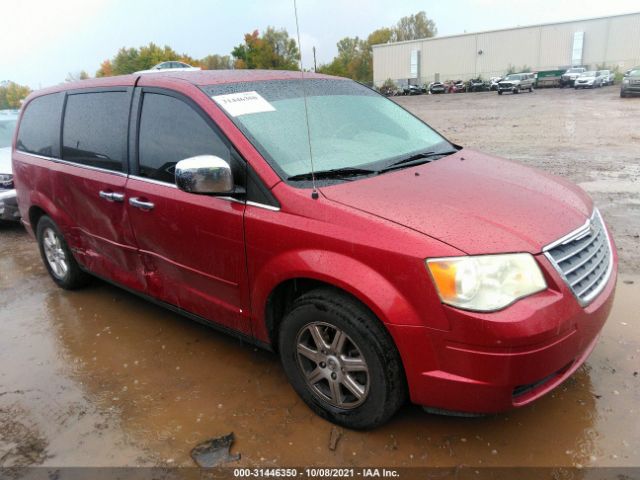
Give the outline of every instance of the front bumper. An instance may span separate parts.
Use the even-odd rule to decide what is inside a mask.
[[[488,314],[468,312],[443,305],[451,327],[449,331],[436,330],[428,327],[396,326],[389,327],[403,359],[412,402],[439,410],[475,413],[495,413],[528,404],[555,388],[576,371],[592,351],[612,307],[617,273],[617,256],[613,257],[614,266],[604,290],[585,308],[581,307],[567,286],[549,263],[543,257],[538,259],[544,266],[549,286],[547,290],[522,300],[501,311]]]
[[[625,94],[627,94],[640,95],[640,84],[623,84],[621,88],[621,92]]]
[[[562,86],[574,86],[575,83],[577,79],[577,77],[573,78],[569,77],[566,77],[562,76],[560,82]]]
[[[17,197],[15,188],[10,190],[0,190],[0,220],[11,221],[20,221],[20,215],[17,203]]]

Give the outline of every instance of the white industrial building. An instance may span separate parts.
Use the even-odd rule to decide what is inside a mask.
[[[375,86],[380,86],[385,80],[391,79],[399,83],[424,84],[432,81],[465,80],[481,76],[486,79],[490,77],[503,75],[511,68],[520,71],[526,68],[535,71],[562,69],[572,66],[583,66],[594,69],[601,65],[622,71],[640,64],[640,12],[620,15],[463,34],[377,45],[373,46],[373,78]]]

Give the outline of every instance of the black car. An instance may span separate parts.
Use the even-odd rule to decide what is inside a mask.
[[[403,88],[403,94],[406,95],[419,95],[423,93],[422,89],[418,86],[414,85],[408,85]]]
[[[479,78],[475,79],[472,79],[468,81],[467,86],[467,91],[472,92],[476,92],[485,91],[488,89],[487,85],[484,81]]]
[[[444,85],[440,82],[433,82],[429,87],[429,91],[431,94],[435,94],[446,93],[446,89]]]
[[[623,97],[634,95],[640,95],[640,68],[630,70],[624,77],[621,84],[620,96]]]

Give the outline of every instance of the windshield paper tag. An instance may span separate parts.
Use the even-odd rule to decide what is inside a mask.
[[[219,105],[227,111],[231,116],[236,117],[241,115],[265,112],[275,111],[274,107],[260,95],[254,91],[248,91],[250,92],[245,92],[213,96],[212,99]]]

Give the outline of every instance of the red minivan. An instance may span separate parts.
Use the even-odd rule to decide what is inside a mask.
[[[32,94],[24,103],[13,147],[13,167],[22,222],[37,239],[44,264],[56,284],[70,290],[84,285],[94,275],[180,313],[277,352],[293,388],[316,413],[334,422],[352,428],[371,428],[388,420],[407,399],[438,412],[491,413],[528,404],[560,384],[585,362],[611,309],[617,272],[617,254],[608,229],[586,192],[566,181],[524,166],[453,144],[404,109],[366,87],[346,79],[297,72],[241,71],[174,72],[106,78],[62,85]]]

